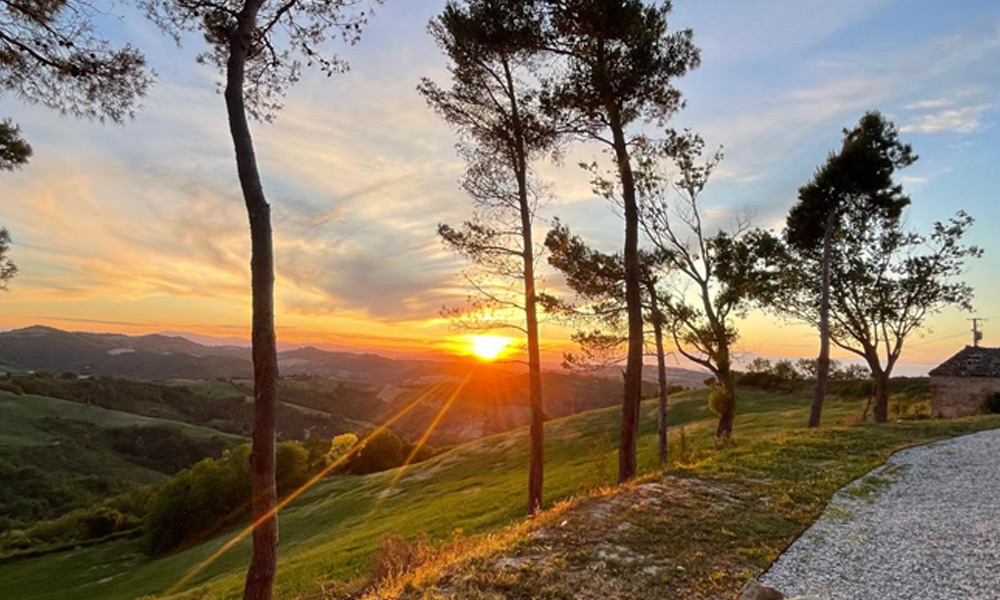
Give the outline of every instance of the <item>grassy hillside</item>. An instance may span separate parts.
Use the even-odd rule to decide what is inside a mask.
[[[447,538],[460,528],[466,536],[493,530],[519,519],[523,515],[525,470],[528,447],[523,430],[467,444],[403,472],[396,470],[365,476],[336,477],[319,483],[282,513],[278,588],[280,598],[295,598],[314,594],[323,586],[365,575],[372,550],[383,533],[396,532],[407,538],[426,531],[434,541]],[[0,596],[27,599],[122,599],[163,594],[190,569],[219,549],[232,533],[159,560],[142,556],[137,541],[122,541],[0,565]],[[548,503],[613,482],[617,457],[613,441],[618,427],[618,410],[608,408],[552,422],[547,425],[546,496]],[[757,392],[743,392],[735,430],[739,447],[800,427],[809,410],[806,398]],[[188,582],[179,598],[238,598],[248,554],[248,544],[245,540]],[[676,427],[685,426],[689,455],[708,452],[713,417],[705,407],[704,391],[679,394],[673,402],[671,419]],[[653,405],[644,405],[640,446],[640,466],[652,471],[655,441]],[[844,424],[859,410],[857,402],[830,402],[825,414],[825,425]],[[950,423],[923,422],[921,440],[940,428],[940,436],[957,432]],[[902,438],[906,440],[907,425],[887,425]],[[996,421],[979,421],[976,427],[997,426]]]
[[[161,418],[142,416],[44,396],[0,392],[0,477],[5,481],[0,487],[0,531],[22,527],[33,521],[57,517],[71,510],[88,507],[94,503],[162,480],[187,462],[218,453],[243,439],[213,429]],[[172,441],[175,452],[164,445]],[[146,448],[135,442],[149,441]]]
[[[225,434],[213,429],[167,419],[144,416],[37,395],[17,395],[0,390],[0,448],[19,446],[44,446],[56,441],[51,429],[45,426],[45,422],[51,419],[89,423],[106,429],[133,426],[166,425],[176,426],[187,435],[197,438]]]

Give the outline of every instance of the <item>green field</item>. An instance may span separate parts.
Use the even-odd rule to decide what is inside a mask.
[[[344,476],[324,480],[293,503],[281,515],[278,597],[295,598],[317,594],[321,586],[366,576],[370,554],[380,536],[393,531],[407,538],[426,531],[433,540],[445,539],[460,528],[465,536],[495,530],[523,517],[528,444],[523,430],[471,442],[401,472],[396,470],[365,476]],[[141,554],[139,541],[114,542],[0,565],[0,596],[27,600],[68,599],[130,599],[145,596],[160,597],[190,569],[224,545],[232,532],[195,547],[163,558],[151,559]],[[608,408],[547,423],[545,491],[548,504],[613,482],[617,465],[615,441],[619,424],[617,410]],[[855,471],[911,440],[924,440],[999,425],[1000,420],[990,417],[960,422],[930,422],[845,428],[859,410],[858,402],[828,402],[824,416],[829,438],[844,430],[863,439],[870,433],[875,445],[863,459],[851,464]],[[801,427],[808,412],[808,401],[802,397],[743,391],[740,398],[736,427],[736,452],[750,452]],[[686,467],[686,476],[697,476],[699,468],[716,471],[725,462],[714,463],[711,456],[725,454],[710,450],[714,418],[705,405],[705,390],[676,395],[671,406],[671,421],[677,432],[682,425],[693,456],[703,456],[702,466]],[[194,577],[175,598],[238,598],[250,546],[245,540]],[[639,448],[641,469],[654,470],[655,428],[654,404],[645,403]]]
[[[229,381],[214,379],[195,380],[189,379],[173,379],[163,381],[164,384],[185,387],[205,396],[215,398],[227,398],[244,396],[247,394]]]
[[[212,429],[166,419],[147,417],[48,397],[31,395],[17,395],[0,390],[0,446],[43,446],[51,444],[55,437],[41,425],[48,419],[88,423],[104,429],[133,426],[168,425],[177,427],[186,435],[198,438],[221,436],[237,439],[237,436],[228,435]]]

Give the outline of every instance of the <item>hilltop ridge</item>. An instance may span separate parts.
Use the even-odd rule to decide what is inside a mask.
[[[252,373],[249,347],[203,344],[179,335],[149,334],[135,336],[118,333],[73,332],[44,325],[33,325],[0,333],[0,370],[70,372],[85,375],[106,375],[150,380],[179,379],[250,378]],[[463,377],[473,365],[478,369],[494,368],[499,372],[519,372],[507,365],[492,367],[485,366],[468,357],[455,356],[448,360],[394,359],[368,352],[329,351],[310,345],[278,352],[279,368],[283,376],[306,375],[343,378],[361,382],[395,385]],[[671,383],[687,387],[701,387],[708,373],[699,370],[670,367],[668,372]],[[621,376],[613,369],[606,369],[597,376],[616,378]],[[649,366],[644,378],[654,382],[656,370]]]

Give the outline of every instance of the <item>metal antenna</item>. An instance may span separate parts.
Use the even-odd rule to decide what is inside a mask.
[[[980,342],[983,338],[983,332],[979,328],[979,322],[986,322],[986,319],[976,317],[967,319],[972,322],[972,328],[973,346],[978,347]]]

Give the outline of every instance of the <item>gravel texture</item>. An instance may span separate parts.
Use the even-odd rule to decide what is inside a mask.
[[[1000,430],[991,430],[902,451],[892,456],[886,463],[838,492],[820,519],[782,555],[762,578],[763,583],[778,588],[788,596],[807,595],[823,600],[960,600],[1000,599]]]

